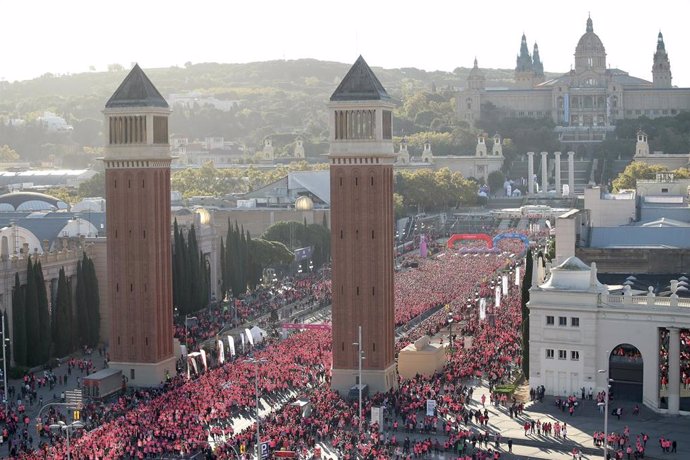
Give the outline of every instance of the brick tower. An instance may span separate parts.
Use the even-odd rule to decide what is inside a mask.
[[[332,307],[333,329],[333,351],[332,388],[344,395],[358,380],[358,342],[358,327],[362,326],[362,383],[369,385],[372,392],[384,392],[398,385],[394,357],[393,233],[394,229],[393,198],[393,165],[396,157],[392,140],[392,110],[394,106],[388,94],[362,57],[360,56],[330,98],[330,160],[333,303]]]
[[[167,103],[138,65],[135,66],[106,104],[104,112],[107,139],[104,158],[106,187],[108,301],[111,323],[109,347],[112,367],[121,369],[132,386],[152,386],[164,381],[166,374],[175,375],[175,358],[172,333],[172,288],[170,222],[170,156],[168,136],[168,118],[171,111]]]

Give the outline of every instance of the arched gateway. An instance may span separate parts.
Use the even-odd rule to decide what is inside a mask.
[[[635,346],[628,344],[620,344],[614,348],[609,357],[609,378],[612,380],[611,385],[611,392],[614,401],[618,400],[631,401],[642,403],[643,394],[643,358],[641,353]]]

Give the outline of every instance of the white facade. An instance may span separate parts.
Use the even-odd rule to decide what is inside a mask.
[[[595,393],[605,389],[609,367],[609,355],[620,345],[631,345],[638,349],[643,360],[642,402],[655,411],[679,414],[680,397],[690,398],[690,389],[680,387],[680,352],[673,353],[680,348],[679,329],[690,329],[690,301],[673,295],[669,297],[656,297],[651,293],[645,296],[631,296],[629,289],[625,295],[609,295],[607,287],[597,280],[595,264],[591,268],[575,257],[570,257],[557,267],[543,280],[539,280],[536,269],[528,305],[530,312],[530,358],[529,381],[532,387],[543,385],[547,394],[562,396],[580,394],[582,387]],[[669,385],[660,389],[660,329],[670,330],[669,361]],[[661,397],[668,401],[662,404]]]

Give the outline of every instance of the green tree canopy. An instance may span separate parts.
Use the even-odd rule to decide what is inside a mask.
[[[637,180],[642,179],[650,180],[655,178],[657,174],[672,172],[675,178],[681,179],[690,178],[690,171],[686,168],[681,168],[671,171],[664,167],[659,165],[651,165],[641,162],[631,162],[626,168],[617,178],[613,180],[613,188],[617,191],[629,189],[635,189],[637,184]]]

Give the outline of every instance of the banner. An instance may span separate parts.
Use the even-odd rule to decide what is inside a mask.
[[[188,354],[188,351],[186,345],[180,345],[181,354],[183,358],[186,358]]]
[[[254,346],[254,342],[253,337],[250,330],[247,328],[245,328],[245,332],[247,339],[248,343],[252,346]]]
[[[227,337],[229,348],[230,353],[233,358],[237,355],[236,354],[234,343],[234,338],[230,335],[227,336]]]
[[[382,430],[384,426],[384,417],[383,408],[378,406],[372,406],[371,409],[371,422],[372,424],[377,423],[379,427],[380,430]]]
[[[428,249],[427,245],[426,238],[423,234],[420,238],[420,257],[422,258],[426,258],[428,254]]]
[[[295,262],[298,262],[310,259],[312,258],[313,251],[313,247],[311,246],[307,246],[309,247],[299,248],[294,250]]]
[[[222,340],[218,340],[218,344],[219,360],[220,364],[222,364],[225,362],[224,345]]]
[[[462,339],[464,340],[463,345],[464,345],[464,349],[468,350],[472,348],[473,342],[473,337],[471,336],[466,336]]]
[[[483,298],[483,296],[480,300],[480,307],[479,312],[480,316],[480,320],[485,320],[486,318],[486,298]]]
[[[515,286],[519,286],[520,284],[520,267],[518,264],[515,269]]]
[[[434,400],[427,400],[426,403],[426,415],[429,416],[434,416],[435,414],[436,405],[436,401]]]
[[[242,344],[242,352],[244,355],[245,351],[245,336],[244,334],[240,334],[240,336]]]
[[[508,294],[508,276],[506,275],[502,275],[502,292],[503,296],[507,296]]]
[[[202,362],[204,366],[204,370],[207,371],[208,371],[207,360],[206,353],[204,349],[201,349],[200,351]]]
[[[497,286],[495,289],[495,306],[496,308],[500,307],[501,303],[501,291],[500,287]]]

